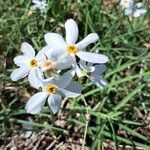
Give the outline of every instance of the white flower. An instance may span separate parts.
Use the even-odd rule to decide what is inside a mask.
[[[140,8],[142,7],[142,3],[138,3],[133,5],[132,5],[129,7],[125,8],[125,15],[130,16],[137,17],[141,16],[141,15],[146,13],[148,11],[145,9]]]
[[[73,19],[68,19],[65,24],[66,36],[66,43],[64,40],[62,36],[56,33],[49,33],[45,34],[45,40],[47,44],[48,45],[52,48],[61,50],[61,51],[67,55],[69,54],[71,56],[75,59],[75,56],[77,56],[81,59],[88,62],[99,63],[106,63],[108,60],[107,56],[101,54],[97,54],[89,52],[82,51],[89,45],[89,44],[94,43],[98,40],[98,36],[96,33],[92,33],[88,35],[81,41],[77,43],[76,43],[78,36],[78,27],[76,23]]]
[[[106,70],[106,66],[103,64],[95,65],[92,63],[87,63],[84,61],[80,60],[79,64],[80,66],[80,77],[83,76],[87,76],[92,82],[92,83],[101,88],[103,88],[107,85],[106,81],[102,78],[101,74]],[[77,74],[79,74],[78,72]]]
[[[47,6],[48,7],[47,1],[46,3],[46,0],[32,0],[33,5],[32,6],[31,8],[34,9],[38,9],[42,12],[40,13],[46,13],[48,10]]]
[[[42,57],[44,56],[42,55],[46,56],[46,60],[42,62],[44,63],[41,64],[41,69],[44,73],[44,71],[49,71],[49,73],[52,73],[57,72],[61,70],[66,69],[71,67],[74,61],[69,55],[64,55],[64,53],[62,53],[62,51],[58,49],[59,50],[53,49],[47,45],[48,46],[46,46],[40,51],[39,52],[37,55],[37,56]]]
[[[28,113],[35,114],[40,112],[45,104],[46,100],[47,100],[49,106],[53,112],[54,113],[58,112],[60,108],[61,104],[61,102],[64,96],[73,98],[78,96],[81,94],[82,88],[77,82],[73,81],[71,81],[73,76],[71,72],[69,71],[63,75],[59,78],[59,80],[52,79],[46,82],[42,82],[42,80],[41,79],[42,85],[42,92],[39,92],[32,96],[29,100],[26,105],[26,109]]]
[[[128,8],[133,5],[133,0],[120,0],[120,4],[122,7],[123,8]]]
[[[36,70],[39,69],[40,64],[45,60],[45,59],[46,58],[41,56],[43,55],[35,56],[35,52],[32,46],[29,44],[25,42],[23,44],[22,42],[21,49],[22,53],[23,51],[23,55],[20,55],[14,58],[14,60],[15,64],[19,66],[21,68],[16,69],[12,72],[10,76],[13,81],[16,81],[25,77],[28,76],[28,79],[32,87],[38,88],[40,87],[40,83],[38,77],[37,79],[37,75]],[[39,71],[40,73],[40,70]]]

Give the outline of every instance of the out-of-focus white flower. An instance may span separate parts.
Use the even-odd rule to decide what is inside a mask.
[[[75,62],[76,62],[75,56],[77,56],[82,60],[89,62],[96,63],[105,63],[108,61],[108,57],[104,55],[100,54],[97,54],[89,52],[85,52],[84,50],[89,44],[94,43],[98,40],[98,36],[96,33],[92,33],[88,35],[81,41],[77,43],[76,43],[78,36],[78,27],[76,23],[73,19],[68,19],[65,24],[66,36],[66,41],[64,41],[63,37],[60,35],[56,33],[49,33],[45,34],[45,40],[47,44],[48,45],[52,48],[61,50],[64,54],[68,55],[68,54],[74,58]]]
[[[48,10],[48,6],[47,8],[48,5],[46,1],[47,0],[32,0],[33,5],[30,7],[33,9],[38,9],[42,12],[40,13],[46,13]]]
[[[145,9],[140,8],[142,7],[142,3],[140,3],[134,4],[133,0],[121,0],[120,3],[120,4],[124,10],[125,14],[126,15],[130,17],[133,16],[133,17],[137,17],[141,16],[141,15],[146,13],[148,11]]]
[[[39,113],[42,109],[45,104],[46,100],[48,101],[48,104],[51,109],[53,112],[54,113],[58,112],[60,108],[61,104],[61,102],[64,96],[72,98],[79,96],[81,93],[82,89],[81,85],[74,81],[71,81],[73,76],[71,72],[72,71],[69,71],[63,75],[57,80],[53,79],[46,82],[43,82],[41,79],[42,85],[42,92],[39,92],[32,96],[29,100],[26,105],[26,109],[28,113],[35,114]]]
[[[84,61],[80,60],[79,64],[80,66],[80,77],[83,76],[85,76],[89,78],[92,82],[92,83],[101,88],[103,88],[107,85],[106,81],[101,77],[103,76],[101,76],[104,71],[106,70],[106,66],[103,64],[95,65],[92,63],[87,63]],[[79,74],[78,72],[77,74]]]
[[[129,16],[138,17],[146,13],[147,11],[147,10],[142,8],[142,3],[138,3],[133,5],[132,5],[129,7],[125,8],[124,12],[125,10],[125,15]]]
[[[120,0],[120,4],[122,7],[123,8],[128,8],[133,5],[133,0]]]
[[[21,68],[16,69],[12,72],[10,76],[13,81],[16,81],[25,77],[28,76],[29,83],[30,83],[32,87],[38,88],[40,87],[40,83],[38,78],[37,77],[37,71],[39,68],[39,67],[44,60],[45,62],[45,57],[41,55],[37,56],[35,56],[35,52],[32,46],[29,44],[25,42],[23,44],[22,42],[21,49],[22,53],[23,51],[23,55],[20,55],[14,58],[14,61],[16,65],[20,67]],[[40,73],[40,70],[39,71]]]

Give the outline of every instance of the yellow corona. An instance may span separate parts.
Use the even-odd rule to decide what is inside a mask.
[[[29,61],[29,65],[32,69],[33,68],[37,67],[38,63],[36,59],[33,59]]]
[[[53,94],[57,93],[57,86],[52,84],[50,84],[46,86],[46,92],[50,93],[48,94]]]
[[[69,45],[67,48],[67,52],[72,53],[77,53],[79,51],[77,47],[73,45]]]

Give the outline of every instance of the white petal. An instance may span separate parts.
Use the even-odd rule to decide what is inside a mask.
[[[44,60],[47,56],[49,59],[48,55],[49,51],[51,52],[52,47],[51,49],[50,46],[49,47],[48,45],[44,47],[37,53],[36,58],[41,58],[45,57]]]
[[[66,43],[61,35],[60,35],[56,33],[48,33],[44,35],[45,40],[47,44],[48,45],[52,48],[56,49],[60,49],[65,50],[66,48]]]
[[[27,112],[28,113],[32,114],[36,114],[40,112],[42,109],[45,103],[46,99],[48,96],[48,94],[44,92],[40,92],[36,94],[31,97],[27,103],[25,108]]]
[[[94,64],[95,63],[88,62],[87,65],[89,67],[93,66]]]
[[[73,69],[74,69],[76,73],[79,78],[83,77],[84,75],[82,72],[82,71],[79,67],[77,63],[73,64]]]
[[[48,99],[48,103],[50,108],[51,108],[54,114],[58,112],[60,108],[61,104],[62,98],[60,94],[51,94]]]
[[[86,68],[87,72],[93,72],[95,69],[95,67],[93,66],[89,67]]]
[[[13,81],[16,81],[25,77],[25,75],[26,77],[29,71],[29,69],[24,67],[19,67],[21,68],[16,69],[12,72],[10,76]]]
[[[67,53],[61,49],[52,49],[54,50],[50,49],[47,53],[46,56],[50,59],[55,61],[59,60],[66,55],[67,55]]]
[[[139,3],[135,4],[136,7],[141,8],[143,4],[144,3]]]
[[[139,11],[138,10],[134,12],[133,15],[135,17],[140,17],[140,15],[141,15]]]
[[[36,59],[39,63],[40,64],[46,60],[46,57],[44,53],[42,53],[39,51],[37,55],[35,57]]]
[[[103,89],[105,86],[106,88],[107,82],[106,81],[101,78],[103,77],[101,77],[97,75],[98,76],[90,76],[89,78],[92,82],[93,84]]]
[[[66,69],[71,67],[74,62],[74,58],[72,56],[68,55],[65,56],[61,58],[55,63],[56,67],[57,70],[61,70]]]
[[[58,85],[58,87],[63,89],[64,88],[68,86],[72,79],[74,75],[74,72],[71,70],[65,73],[61,76],[60,77],[56,82],[56,85]]]
[[[140,9],[140,13],[143,14],[144,14],[148,11],[145,9]]]
[[[93,73],[95,75],[99,75],[103,73],[106,69],[106,65],[100,64],[102,65],[97,65],[93,66],[95,67],[95,69]]]
[[[44,47],[39,51],[38,52],[36,56],[39,57],[44,56],[42,55],[46,55],[47,52],[50,48],[48,45]]]
[[[96,67],[92,66],[94,64],[90,63],[85,64],[87,63],[86,62],[82,60],[80,60],[79,62],[81,69],[82,67],[85,71],[86,69],[86,72],[92,72],[96,69],[94,68]],[[90,64],[91,64],[91,65],[90,65]]]
[[[133,0],[127,0],[129,1],[121,0],[120,2],[120,6],[121,4],[123,8],[128,8],[132,6],[133,6]]]
[[[123,11],[125,11],[125,15],[130,16],[132,13],[132,9],[131,8],[127,8]]]
[[[32,46],[29,44],[25,42],[23,44],[22,42],[21,49],[25,56],[29,57],[30,58],[31,58],[35,56],[35,52]]]
[[[38,89],[41,85],[39,78],[38,80],[37,70],[35,69],[31,69],[33,70],[30,70],[28,77],[29,82],[31,85],[33,87]]]
[[[82,87],[78,82],[72,81],[71,81],[69,85],[64,89],[62,89],[62,91],[66,97],[71,97],[72,98],[76,97],[80,95],[82,91]]]
[[[75,45],[81,50],[86,48],[89,44],[94,43],[99,39],[98,35],[96,33],[92,33],[88,35],[87,35],[84,39]]]
[[[32,4],[33,3],[40,5],[42,3],[38,0],[32,0]]]
[[[79,64],[82,68],[86,68],[87,67],[86,62],[86,61],[81,60],[80,59]]]
[[[38,84],[42,87],[46,87],[44,86],[51,82],[54,78],[55,76],[50,77],[45,79],[43,75],[43,73],[40,69],[36,69],[37,73],[36,71],[37,78],[39,79],[40,84]]]
[[[45,56],[52,60],[56,61],[59,60],[62,56],[66,55],[66,52],[60,48],[61,49],[58,49],[59,47],[56,49],[52,48],[48,45],[46,46],[39,51],[37,55],[37,57],[40,57],[44,55]]]
[[[43,73],[41,69],[37,68],[36,69],[36,74],[39,81],[39,86],[42,87],[43,91],[45,91],[45,86],[48,84],[56,84],[54,82],[56,81],[53,79],[57,77],[55,76],[54,75],[50,77],[45,79]]]
[[[138,17],[141,16],[141,15],[146,13],[148,11],[145,9],[140,9],[136,10],[133,14],[134,17]]]
[[[66,41],[68,45],[71,44],[75,44],[76,40],[77,42],[78,34],[78,27],[76,23],[73,19],[68,19],[70,20],[67,20],[65,24],[66,36]]]
[[[42,89],[42,91],[46,91],[45,90],[46,85],[51,84],[56,84],[54,82],[54,78],[55,76],[50,77],[45,79],[43,76],[44,75],[40,73],[36,73],[38,74],[38,78],[40,81],[40,86]],[[39,76],[39,74],[40,74],[40,75]]]
[[[88,62],[97,63],[106,63],[108,61],[108,57],[102,54],[90,53],[92,52],[79,51],[79,53],[78,51],[76,55],[81,59]]]
[[[29,58],[23,55],[19,55],[21,56],[16,56],[14,59],[14,63],[19,66],[26,66],[29,59]]]

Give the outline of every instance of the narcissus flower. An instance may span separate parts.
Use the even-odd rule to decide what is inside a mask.
[[[16,69],[12,72],[10,76],[13,81],[16,81],[25,77],[28,76],[28,79],[32,87],[38,88],[40,87],[40,83],[38,79],[36,74],[36,70],[39,69],[40,64],[45,61],[45,57],[41,55],[35,56],[35,52],[32,46],[29,44],[25,42],[23,44],[22,42],[21,49],[22,53],[23,51],[23,55],[18,56],[14,58],[14,61],[16,65],[20,67],[21,68]]]
[[[42,12],[40,13],[46,13],[48,10],[48,5],[46,1],[47,0],[32,0],[33,5],[30,7],[33,9],[38,9]]]
[[[53,112],[54,113],[58,112],[60,108],[61,104],[61,102],[64,96],[72,98],[79,96],[81,93],[82,89],[81,85],[74,81],[71,81],[73,76],[74,75],[70,72],[72,71],[68,71],[68,72],[61,76],[58,80],[52,79],[46,82],[43,82],[43,80],[41,80],[42,84],[42,92],[39,92],[32,96],[29,100],[26,105],[26,109],[28,113],[35,114],[39,113],[42,109],[45,104],[46,100],[47,100],[49,106]]]
[[[107,85],[106,81],[101,77],[103,76],[101,76],[104,71],[106,70],[106,66],[103,64],[95,65],[92,63],[87,63],[84,61],[80,60],[79,64],[80,66],[80,77],[83,76],[85,76],[89,78],[92,82],[92,83],[101,88],[103,88]]]
[[[75,56],[77,56],[82,60],[89,62],[96,63],[106,63],[108,60],[107,56],[100,54],[93,53],[89,52],[85,52],[84,50],[89,44],[94,43],[99,39],[97,34],[96,33],[92,33],[88,35],[81,41],[77,43],[76,43],[78,36],[78,27],[76,23],[73,19],[68,19],[65,24],[66,36],[66,41],[64,41],[63,37],[60,35],[56,33],[49,33],[45,34],[45,40],[47,44],[48,45],[52,48],[58,50],[58,49],[62,51],[64,54],[68,55],[68,54],[74,58],[75,61]]]
[[[137,17],[141,16],[141,15],[146,13],[147,11],[148,10],[144,9],[141,8],[143,4],[141,3],[134,4],[133,0],[121,0],[120,3],[120,4],[124,10],[125,14],[126,15],[130,17]]]
[[[147,12],[147,10],[142,8],[143,3],[142,5],[142,3],[138,3],[133,5],[132,5],[129,7],[125,8],[124,12],[125,10],[125,15],[129,16],[138,17],[139,17]]]
[[[36,55],[40,57],[41,56],[42,58],[43,54],[46,58],[45,62],[44,60],[43,63],[41,65],[41,69],[44,73],[44,71],[49,71],[50,73],[54,73],[52,72],[63,70],[71,67],[74,61],[69,55],[64,55],[66,54],[62,53],[62,51],[58,49],[59,50],[53,49],[47,45],[46,47],[45,45],[45,47],[41,49],[42,50]]]

